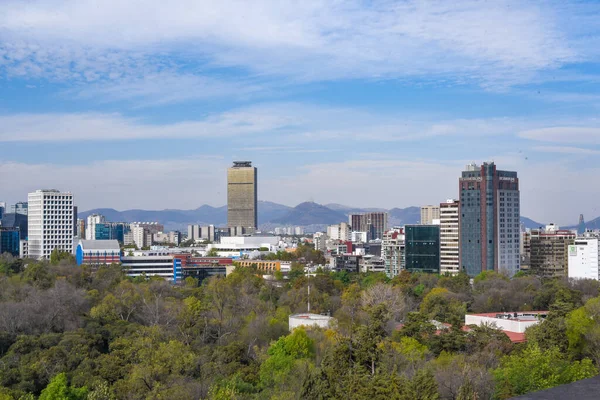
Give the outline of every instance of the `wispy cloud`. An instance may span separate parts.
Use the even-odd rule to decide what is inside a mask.
[[[543,71],[557,69],[566,64],[586,60],[590,57],[579,38],[589,33],[581,27],[574,29],[566,23],[583,10],[558,3],[532,3],[516,1],[486,2],[467,0],[457,2],[383,1],[366,4],[362,1],[334,2],[321,0],[308,2],[288,2],[260,0],[254,2],[181,0],[168,2],[153,0],[140,4],[118,0],[22,1],[10,0],[0,4],[0,65],[9,76],[49,78],[68,81],[102,82],[131,76],[141,78],[169,69],[180,72],[191,65],[199,68],[197,75],[209,75],[212,70],[224,67],[242,67],[252,74],[288,77],[298,81],[315,81],[352,78],[371,79],[420,79],[455,83],[472,82],[486,86],[504,86],[527,82]]]
[[[534,146],[533,149],[540,152],[557,153],[563,154],[584,155],[600,155],[600,150],[585,148],[566,146]]]
[[[573,144],[587,144],[600,145],[600,128],[599,121],[589,121],[595,124],[591,126],[558,126],[527,130],[520,132],[519,136],[523,138],[532,140],[550,142]]]

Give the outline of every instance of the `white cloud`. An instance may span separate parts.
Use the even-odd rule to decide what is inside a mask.
[[[600,145],[600,127],[576,126],[555,126],[546,128],[532,129],[520,132],[519,136],[526,139],[541,141],[574,144],[585,144]],[[589,121],[596,124],[597,125],[599,121]]]
[[[532,148],[537,151],[543,152],[554,153],[568,154],[581,155],[596,155],[600,154],[600,150],[585,148],[566,146],[536,146]]]
[[[411,78],[451,82],[475,82],[487,86],[502,86],[527,82],[543,71],[587,59],[589,48],[574,45],[574,41],[588,33],[580,27],[575,31],[577,38],[570,35],[572,27],[563,22],[582,11],[559,3],[487,2],[467,0],[456,2],[386,1],[366,3],[356,0],[345,2],[324,1],[290,2],[259,0],[253,2],[193,0],[164,1],[78,0],[63,1],[53,0],[23,2],[12,0],[0,4],[0,61],[9,74],[70,80],[94,81],[128,76],[141,77],[168,68],[176,69],[182,65],[196,65],[208,68],[227,66],[243,67],[262,75],[290,77],[301,81],[352,78],[384,79]]]

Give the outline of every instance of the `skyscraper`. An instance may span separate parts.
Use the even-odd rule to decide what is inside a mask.
[[[404,227],[405,235],[405,269],[411,272],[422,272],[439,274],[440,270],[440,225],[407,225]]]
[[[253,232],[257,227],[257,169],[253,167],[250,161],[234,161],[233,167],[229,168],[227,174],[228,182],[228,200],[227,204],[228,214],[228,227],[241,227],[244,231]]]
[[[64,193],[57,190],[38,190],[28,194],[28,253],[29,257],[38,259],[49,258],[54,249],[71,253],[73,252],[74,220],[73,194],[69,193]]]
[[[460,241],[461,245],[460,258],[461,266],[470,276],[474,276],[485,270],[493,270],[499,272],[504,272],[511,276],[518,272],[520,267],[519,247],[520,237],[520,202],[519,181],[516,172],[497,170],[494,162],[487,162],[480,166],[474,164],[468,165],[459,180],[460,204]]]
[[[450,199],[445,203],[441,203],[439,207],[440,211],[440,273],[443,274],[447,273],[456,274],[460,271],[460,260],[459,256],[460,248],[459,211],[460,202],[456,200]]]

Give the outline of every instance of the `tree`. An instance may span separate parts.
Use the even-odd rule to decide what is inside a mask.
[[[38,400],[82,400],[86,399],[88,391],[86,387],[80,388],[75,388],[68,385],[66,373],[60,373],[53,378],[48,385],[42,392]]]
[[[70,264],[75,264],[75,259],[73,255],[69,252],[60,250],[56,248],[51,252],[50,259],[50,264],[55,265],[57,265],[64,261]]]
[[[588,355],[593,358],[598,368],[600,368],[600,325],[598,321],[600,320],[600,297],[589,299],[584,306],[573,311],[567,315],[565,323],[566,327],[566,336],[568,340],[568,346],[571,353],[577,357],[584,355]]]
[[[218,252],[216,248],[212,248],[206,253],[206,257],[218,257]]]
[[[269,357],[261,364],[260,371],[260,378],[261,384],[265,387],[270,386],[282,382],[286,376],[292,369],[296,360],[311,358],[314,353],[314,343],[308,336],[305,330],[301,328],[297,328],[289,335],[281,338],[270,346],[268,352]]]
[[[499,368],[494,371],[496,383],[496,395],[503,399],[541,390],[595,376],[597,372],[590,359],[572,362],[565,358],[557,347],[542,351],[538,346],[530,345],[523,352],[504,357]]]

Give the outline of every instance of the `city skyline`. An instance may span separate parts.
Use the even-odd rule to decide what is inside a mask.
[[[192,209],[203,204],[220,206],[226,203],[226,186],[220,175],[234,159],[252,159],[261,172],[260,199],[292,206],[311,199],[319,203],[340,203],[358,207],[402,207],[434,204],[456,196],[455,176],[467,163],[493,161],[502,169],[520,172],[523,215],[536,220],[573,225],[581,212],[590,220],[600,215],[596,202],[600,189],[594,182],[600,174],[597,160],[600,153],[600,55],[598,43],[600,5],[593,2],[477,2],[429,3],[406,1],[367,4],[359,1],[293,3],[260,1],[250,10],[228,2],[156,1],[142,11],[132,4],[115,1],[8,1],[0,3],[0,162],[4,177],[13,177],[3,185],[3,200],[12,203],[25,200],[25,194],[42,186],[75,192],[81,211],[103,206],[119,209]],[[544,182],[560,181],[560,190]]]

